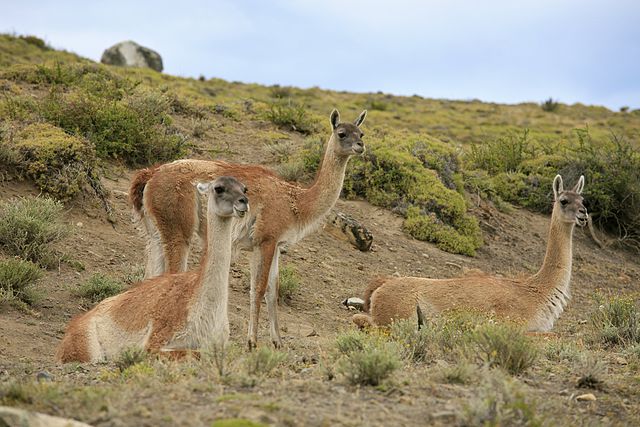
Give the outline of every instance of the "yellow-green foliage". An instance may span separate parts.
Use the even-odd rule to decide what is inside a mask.
[[[172,125],[171,113],[179,113],[173,108],[179,106],[181,112],[187,109],[186,104],[178,102],[177,98],[128,78],[124,78],[103,66],[88,64],[69,64],[57,62],[50,65],[15,65],[0,73],[0,77],[14,82],[31,84],[48,88],[48,95],[31,102],[19,96],[13,96],[3,102],[1,109],[16,120],[43,120],[64,130],[68,133],[88,140],[99,157],[120,159],[132,165],[145,164],[174,159],[184,154],[184,138]]]
[[[434,242],[442,249],[450,252],[474,255],[476,250],[482,243],[481,233],[476,219],[468,215],[466,203],[462,194],[462,181],[457,157],[453,149],[432,137],[421,135],[401,135],[374,137],[367,140],[367,151],[363,158],[355,159],[345,180],[345,193],[349,196],[357,196],[365,198],[374,204],[389,208],[405,216],[404,229],[418,239]]]
[[[38,300],[39,295],[35,290],[34,285],[42,276],[42,270],[34,263],[16,258],[5,260],[0,260],[0,304],[4,301],[11,303],[20,302],[30,305],[34,304]]]
[[[611,346],[619,345],[628,346],[640,343],[640,307],[636,298],[629,296],[612,296],[608,298],[600,294],[595,296],[597,308],[591,315],[591,322],[597,339],[606,345]]]
[[[32,261],[49,268],[57,263],[56,251],[51,246],[67,234],[61,222],[61,218],[63,207],[61,203],[49,198],[16,198],[5,201],[0,201],[0,247],[6,254],[18,256],[23,259]]]
[[[68,134],[61,129],[46,123],[35,123],[19,131],[14,137],[3,140],[3,149],[12,152],[11,158],[13,165],[17,172],[32,179],[41,190],[61,200],[66,200],[75,197],[91,179],[95,179],[95,169],[96,159],[92,146],[82,139]]]

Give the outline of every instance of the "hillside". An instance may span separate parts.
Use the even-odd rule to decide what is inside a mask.
[[[65,201],[62,223],[69,234],[54,245],[58,258],[35,285],[43,298],[32,305],[0,304],[0,403],[83,420],[94,425],[209,425],[219,418],[241,418],[274,425],[573,425],[632,425],[640,423],[640,344],[603,342],[595,314],[602,303],[594,295],[638,297],[640,274],[633,225],[639,223],[634,195],[638,193],[640,112],[613,112],[601,107],[559,104],[554,111],[545,111],[537,104],[501,105],[470,101],[452,101],[254,85],[211,79],[183,79],[149,71],[105,67],[69,53],[52,50],[34,40],[0,35],[0,202],[46,193]],[[329,133],[328,115],[335,106],[348,121],[366,107],[370,112],[363,127],[369,157],[350,162],[344,195],[336,207],[356,218],[374,233],[374,250],[364,253],[321,230],[289,249],[282,262],[300,285],[280,307],[284,351],[249,354],[245,351],[249,268],[245,253],[232,269],[230,313],[232,345],[222,375],[214,358],[176,362],[149,358],[138,363],[56,366],[52,356],[70,318],[93,304],[77,292],[98,273],[126,285],[141,274],[144,241],[132,222],[126,195],[135,168],[180,157],[213,158],[268,165],[288,178],[308,184],[317,166],[322,143]],[[351,330],[350,313],[340,301],[359,294],[373,276],[394,274],[451,277],[475,269],[502,275],[535,272],[543,258],[547,233],[550,181],[559,170],[572,182],[581,172],[587,176],[585,197],[608,242],[626,235],[626,239],[601,249],[583,229],[576,231],[572,299],[551,336],[527,337],[539,354],[533,366],[516,376],[489,368],[460,348],[433,341],[423,361],[404,360],[391,377],[375,387],[350,385],[336,341]],[[256,357],[285,357],[273,371],[257,367]],[[447,213],[435,219],[436,230],[423,223],[427,205]],[[268,347],[267,322],[263,312],[259,337],[261,348]],[[576,401],[577,394],[594,393],[596,401]],[[607,180],[607,164],[619,181]],[[632,197],[616,198],[617,191]]]

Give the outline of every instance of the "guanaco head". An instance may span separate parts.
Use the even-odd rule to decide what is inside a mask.
[[[586,209],[583,204],[583,197],[581,196],[584,186],[584,176],[581,175],[576,185],[570,190],[564,190],[562,177],[558,174],[553,181],[554,203],[554,215],[558,215],[558,217],[562,222],[569,223],[575,223],[580,226],[586,225],[588,218],[588,214]]]
[[[212,181],[203,183],[198,183],[197,188],[200,193],[204,195],[208,195],[213,203],[215,214],[222,217],[232,217],[230,216],[243,217],[249,211],[249,203],[246,194],[248,189],[234,177],[222,176]]]
[[[364,134],[359,127],[364,121],[366,117],[367,111],[363,110],[354,123],[341,123],[339,113],[335,108],[330,115],[330,120],[333,132],[333,137],[336,142],[335,146],[336,154],[343,156],[360,155],[364,153],[365,147],[361,139]]]

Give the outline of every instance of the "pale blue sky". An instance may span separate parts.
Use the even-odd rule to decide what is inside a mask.
[[[636,0],[465,0],[299,0],[245,1],[239,0],[197,1],[64,1],[0,0],[0,32],[37,35],[53,45],[98,61],[104,49],[122,40],[131,39],[156,50],[162,55],[166,72],[174,75],[217,77],[228,80],[366,92],[382,91],[388,93],[452,99],[473,99],[512,103],[543,100],[552,97],[562,102],[604,105],[615,110],[622,106],[640,108],[640,1]]]

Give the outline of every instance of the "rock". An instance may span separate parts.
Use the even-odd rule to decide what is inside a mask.
[[[105,50],[102,55],[101,62],[105,64],[127,67],[133,67],[150,68],[159,72],[163,71],[163,64],[161,56],[156,52],[148,48],[139,45],[132,41],[123,41]]]
[[[75,420],[51,416],[48,415],[5,406],[0,406],[0,426],[14,426],[37,427],[91,427],[90,425]]]
[[[329,233],[338,238],[349,241],[352,245],[361,251],[365,252],[370,250],[373,240],[373,236],[370,231],[363,226],[356,220],[352,217],[344,213],[335,211],[329,218],[326,229]]]
[[[597,400],[594,394],[590,393],[586,393],[578,396],[576,398],[577,401],[595,401]]]

